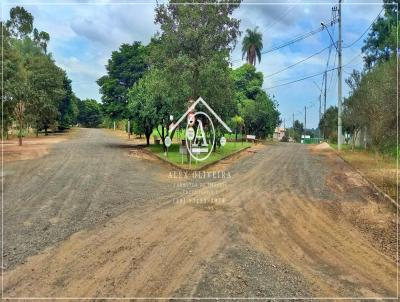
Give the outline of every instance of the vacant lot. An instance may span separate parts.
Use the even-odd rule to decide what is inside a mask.
[[[55,145],[49,155],[34,161],[7,163],[5,168],[4,217],[4,240],[6,271],[4,275],[5,296],[14,297],[299,297],[394,297],[396,293],[396,217],[392,206],[380,200],[367,183],[330,150],[314,150],[299,144],[281,144],[259,147],[236,161],[218,164],[230,177],[186,176],[171,177],[171,169],[157,161],[143,160],[131,145],[98,129],[82,129],[76,138]],[[214,198],[204,201],[203,195]]]
[[[21,146],[18,145],[18,138],[2,141],[3,154],[3,160],[7,162],[19,160],[30,160],[38,158],[48,154],[50,149],[53,145],[72,137],[76,133],[75,129],[65,133],[59,133],[51,134],[47,136],[32,137],[25,137],[23,140],[23,145]]]

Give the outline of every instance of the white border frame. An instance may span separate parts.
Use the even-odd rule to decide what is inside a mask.
[[[29,297],[4,297],[4,278],[2,270],[1,273],[1,299],[20,300],[94,300],[100,299],[103,300],[130,300],[134,299],[139,300],[168,300],[172,299],[179,300],[264,300],[338,300],[363,300],[380,299],[395,300],[399,299],[399,209],[397,205],[396,216],[397,244],[396,262],[397,272],[397,297],[122,297]],[[49,6],[100,5],[156,5],[156,3],[146,2],[117,2],[113,3],[97,2],[78,3],[64,2],[45,3],[41,2],[25,2],[21,1],[20,3],[11,2],[5,3],[1,2],[1,20],[4,20],[4,7],[16,5],[45,6]],[[396,159],[397,171],[396,175],[397,181],[396,191],[397,193],[397,204],[399,204],[399,110],[399,38],[397,33],[397,110],[396,114],[397,120],[397,161]],[[2,228],[1,233],[1,271],[3,268],[3,245],[4,227],[3,222],[4,208],[3,204],[4,186],[4,156],[3,133],[1,135],[2,144],[1,153],[1,224]],[[331,6],[336,4],[332,2],[275,2],[262,3],[258,2],[250,2],[248,3],[240,3],[240,5],[326,5]],[[4,68],[3,52],[4,40],[2,35],[1,47],[2,51],[1,58],[1,72],[2,76],[1,87],[4,94],[4,78],[3,74]],[[194,5],[211,5],[232,4],[227,1],[219,3],[204,3],[200,2],[186,3],[177,3],[177,5],[189,4]],[[354,2],[352,3],[342,3],[342,5],[383,5],[383,2],[362,2],[360,3]],[[3,101],[2,104],[2,117],[1,115],[2,127],[4,122],[3,117]],[[399,20],[398,15],[399,4],[397,7],[397,25]],[[164,0],[163,3],[168,3]]]

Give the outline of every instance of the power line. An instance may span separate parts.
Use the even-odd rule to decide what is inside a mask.
[[[323,26],[318,27],[318,28],[304,34],[302,34],[298,36],[293,39],[282,44],[271,48],[265,51],[262,51],[261,54],[265,54],[273,52],[280,49],[288,46],[305,39],[314,35],[324,30],[324,26]],[[232,63],[240,61],[242,61],[242,59],[235,59],[237,60],[232,60]],[[334,23],[331,24],[331,25],[332,26]]]
[[[271,89],[279,87],[284,86],[298,82],[324,74],[326,72],[330,72],[338,69],[341,67],[347,66],[348,65],[358,57],[362,54],[360,53],[354,57],[347,63],[342,66],[340,66],[315,74],[298,79],[293,81],[277,85],[270,87],[264,88],[267,89]]]
[[[351,47],[359,41],[360,41],[360,40],[369,30],[375,22],[377,20],[384,9],[383,7],[381,10],[372,22],[367,28],[361,35],[361,36],[354,41],[350,44],[345,46],[342,46],[342,48],[347,48]]]
[[[264,77],[264,79],[269,78],[273,76],[289,69],[312,58],[313,57],[320,54],[332,46],[332,44],[315,53],[306,58],[303,59],[283,69],[273,73]]]
[[[328,91],[330,91],[332,84],[334,74],[332,72],[329,85]],[[336,66],[337,52],[335,54],[333,67],[334,67]]]
[[[262,36],[263,35],[269,30],[276,24],[279,22],[281,22],[283,18],[287,16],[296,6],[294,5],[285,10],[281,15],[277,17],[275,21],[271,22],[264,27],[268,27],[262,32]]]

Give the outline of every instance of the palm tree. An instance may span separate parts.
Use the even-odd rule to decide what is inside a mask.
[[[244,125],[244,121],[242,117],[237,115],[235,115],[231,120],[231,121],[235,128],[235,142],[237,142],[238,132],[239,128],[241,131]],[[243,136],[243,133],[242,134]]]
[[[256,62],[256,58],[258,58],[259,64],[261,60],[261,51],[263,47],[262,39],[262,35],[263,34],[258,31],[258,27],[255,27],[253,30],[249,29],[246,30],[246,34],[244,38],[243,37],[242,48],[242,60],[246,54],[246,59],[248,63],[255,66]]]

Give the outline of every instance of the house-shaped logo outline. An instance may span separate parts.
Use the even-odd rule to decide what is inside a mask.
[[[180,118],[169,130],[171,132],[178,126],[189,113],[194,110],[198,103],[202,103],[212,114],[220,123],[229,133],[232,133],[232,131],[228,126],[203,99],[202,97],[199,97],[188,109]]]

